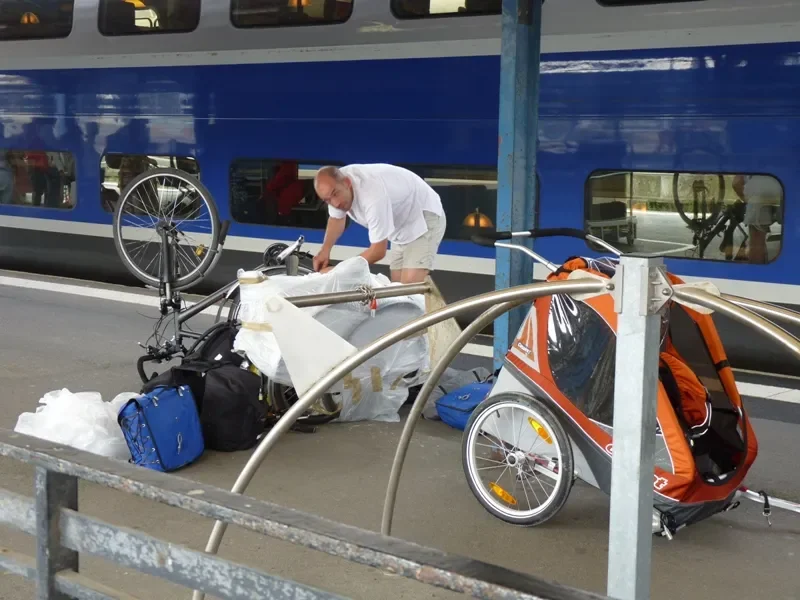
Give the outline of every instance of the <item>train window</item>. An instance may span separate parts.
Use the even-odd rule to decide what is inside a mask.
[[[59,2],[45,2],[34,5],[24,0],[5,0],[0,3],[0,40],[15,40],[61,38],[67,37],[71,33],[73,22],[73,0],[66,0]]]
[[[98,28],[103,35],[112,36],[158,33],[186,33],[197,29],[200,17],[200,0],[100,0],[98,16]]]
[[[605,171],[592,172],[586,184],[586,218],[588,231],[627,252],[668,252],[667,256],[712,260],[736,261],[763,264],[775,260],[781,250],[784,195],[782,184],[773,176],[760,174],[744,174]]]
[[[353,10],[353,0],[232,0],[230,16],[232,24],[238,28],[246,28],[343,23],[348,20]]]
[[[302,164],[297,161],[239,159],[232,164],[230,174],[231,214],[235,220],[245,223],[322,229],[326,228],[328,215],[327,207],[314,191],[313,177],[322,164]],[[475,168],[401,165],[423,178],[439,195],[448,218],[444,238],[452,240],[469,240],[471,236],[482,230],[493,230],[497,204],[497,177],[495,168]]]
[[[200,170],[197,161],[191,157],[162,156],[109,153],[100,158],[100,199],[103,209],[107,212],[113,212],[122,193],[127,185],[137,176],[149,169],[163,167],[176,168],[200,179]]]
[[[0,149],[0,204],[28,206],[56,209],[73,209],[76,202],[76,182],[74,157],[69,152],[55,152]]]
[[[494,230],[497,206],[497,173],[496,168],[401,165],[424,179],[440,196],[447,219],[446,231],[443,239],[458,240],[470,240],[472,235],[486,229]]]
[[[241,223],[275,226],[287,226],[311,229],[325,229],[327,223],[328,211],[326,204],[316,195],[313,184],[313,177],[322,164],[303,164],[293,160],[237,159],[230,167],[230,207],[232,218]]]
[[[498,15],[502,13],[502,0],[391,0],[390,4],[393,14],[397,17],[403,19],[461,16]]]

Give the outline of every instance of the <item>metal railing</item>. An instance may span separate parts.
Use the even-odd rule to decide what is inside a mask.
[[[463,312],[483,308],[483,315],[465,329],[433,369],[408,418],[395,457],[384,507],[382,531],[389,534],[400,472],[414,425],[433,385],[458,351],[486,324],[519,304],[550,294],[613,295],[618,316],[614,408],[615,449],[613,459],[609,536],[608,595],[616,598],[645,599],[649,597],[650,575],[653,450],[658,339],[661,309],[668,300],[707,308],[743,323],[778,342],[792,354],[800,359],[800,341],[756,313],[797,324],[800,317],[791,311],[737,297],[718,297],[690,286],[672,287],[666,278],[661,258],[622,256],[617,274],[612,280],[580,279],[530,284],[492,292],[457,302],[422,316],[389,333],[344,360],[306,391],[261,441],[230,492],[169,474],[156,472],[0,429],[0,453],[36,466],[34,499],[0,489],[0,523],[37,537],[36,559],[0,551],[0,568],[36,580],[39,600],[69,598],[106,599],[119,595],[78,575],[78,553],[95,555],[193,589],[195,599],[209,593],[222,598],[338,598],[332,594],[214,556],[228,523],[434,586],[487,599],[537,599],[548,600],[605,598],[493,565],[453,555],[241,495],[266,456],[295,420],[326,390],[354,368],[391,345]],[[204,554],[140,533],[117,527],[77,513],[78,478],[196,513],[216,521]],[[628,420],[626,428],[618,429],[618,418]]]
[[[116,526],[77,512],[79,479],[158,502],[272,537],[434,586],[489,600],[597,600],[605,597],[569,588],[497,566],[451,554],[332,521],[318,516],[247,497],[171,474],[153,471],[0,428],[0,454],[35,466],[34,498],[29,498],[0,488],[0,523],[36,537],[36,557],[24,556],[0,548],[0,569],[37,582],[37,600],[75,599],[96,600],[132,598],[78,574],[79,553],[92,555],[220,598],[333,600],[343,597],[135,531]]]

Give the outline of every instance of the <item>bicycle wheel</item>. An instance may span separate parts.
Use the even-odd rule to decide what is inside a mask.
[[[725,184],[723,175],[692,173],[675,173],[673,177],[673,196],[677,211],[684,222],[694,230],[706,227],[717,218],[722,208],[725,195]]]
[[[174,168],[157,168],[148,170],[133,179],[123,191],[114,213],[113,238],[118,253],[128,271],[146,285],[157,287],[166,282],[167,268],[173,271],[173,290],[183,290],[204,275],[213,263],[218,247],[221,226],[217,208],[207,188],[191,175]],[[159,227],[166,231],[172,247],[173,257],[171,265],[163,265]]]
[[[313,404],[299,420],[308,424],[323,424],[338,418],[340,413],[340,409],[334,400],[331,394],[326,393]],[[268,380],[265,387],[265,390],[271,404],[277,408],[281,413],[285,413],[299,398],[295,389],[292,387],[277,383],[272,380]]]
[[[562,426],[551,410],[535,398],[515,393],[501,393],[484,401],[476,407],[465,428],[462,445],[462,462],[469,487],[481,505],[492,515],[510,524],[529,526],[540,525],[556,515],[566,502],[574,480],[573,454],[571,444]]]

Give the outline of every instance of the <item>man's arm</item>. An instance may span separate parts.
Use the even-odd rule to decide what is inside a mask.
[[[345,228],[346,220],[346,216],[343,218],[337,218],[329,215],[324,239],[322,247],[317,255],[313,258],[313,268],[318,271],[327,267],[330,259],[330,251],[341,236]]]
[[[367,212],[367,221],[370,245],[360,256],[366,259],[369,264],[374,264],[383,259],[386,255],[388,248],[388,239],[394,228],[393,218],[390,199],[382,182],[372,182],[364,192],[370,199]]]
[[[366,259],[369,264],[373,264],[376,263],[384,258],[387,252],[388,246],[388,240],[384,239],[383,241],[374,243],[371,244],[368,249],[359,255]]]

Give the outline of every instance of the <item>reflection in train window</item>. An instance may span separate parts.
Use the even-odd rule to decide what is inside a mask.
[[[353,8],[353,0],[231,0],[231,23],[238,28],[303,25],[343,23],[349,19]]]
[[[156,33],[180,33],[191,32],[197,28],[200,16],[200,0],[100,0],[98,19],[98,28],[103,35],[110,36]]]
[[[322,164],[304,164],[291,160],[240,159],[233,162],[230,168],[230,208],[232,217],[238,222],[263,225],[300,227],[310,229],[324,229],[327,224],[328,208],[315,192],[312,179]]]
[[[390,7],[396,17],[406,19],[433,17],[464,16],[495,15],[501,14],[502,8],[502,0],[391,0]]]
[[[193,157],[154,156],[110,153],[103,156],[100,163],[100,198],[103,209],[108,212],[113,212],[121,195],[125,190],[126,186],[137,176],[149,169],[166,167],[178,169],[200,180],[200,172],[199,165]]]
[[[325,229],[328,217],[327,207],[314,191],[313,177],[322,164],[305,164],[295,161],[240,159],[232,164],[230,174],[231,215],[236,221],[254,224],[297,227],[313,229]],[[481,230],[494,229],[497,199],[496,169],[417,166],[401,165],[423,178],[440,196],[447,218],[445,239],[464,240]]]
[[[69,0],[54,2],[31,3],[25,0],[2,0],[0,4],[0,40],[14,40],[60,38],[66,37],[71,33],[73,21],[73,1]]]
[[[672,257],[746,262],[760,264],[772,262],[781,251],[784,196],[782,184],[773,176],[758,174],[676,173],[614,171],[595,171],[588,179],[586,189],[586,216],[588,231],[625,251],[668,253]]]
[[[22,150],[10,150],[0,148],[0,204],[4,205],[8,204],[58,209],[72,209],[76,203],[76,182],[74,157],[69,152],[53,152]]]

